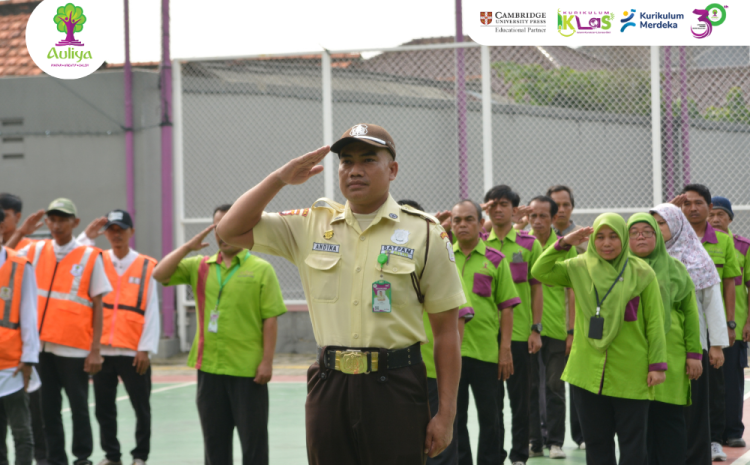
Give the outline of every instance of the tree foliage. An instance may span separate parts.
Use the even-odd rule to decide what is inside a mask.
[[[64,6],[60,6],[57,10],[57,14],[55,15],[54,20],[57,25],[57,30],[60,32],[68,32],[69,25],[74,27],[74,32],[79,32],[83,30],[83,25],[86,21],[86,17],[83,13],[83,9],[71,3],[69,3]]]

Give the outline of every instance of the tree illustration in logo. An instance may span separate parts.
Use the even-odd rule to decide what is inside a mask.
[[[82,31],[84,23],[86,22],[86,17],[83,13],[83,9],[71,3],[59,7],[53,21],[57,24],[57,31],[66,33],[65,39],[56,44],[56,46],[83,46],[83,43],[75,39],[74,33]]]

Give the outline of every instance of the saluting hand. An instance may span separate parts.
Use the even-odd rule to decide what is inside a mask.
[[[313,176],[323,171],[323,165],[318,165],[330,151],[330,146],[323,146],[323,147],[294,159],[290,161],[276,171],[278,179],[285,185],[296,185],[304,183]]]
[[[104,234],[104,230],[102,229],[108,221],[107,217],[102,217],[94,219],[86,228],[85,231],[86,236],[90,239],[93,240],[100,236]]]
[[[217,225],[213,224],[208,227],[188,241],[185,245],[191,251],[198,251],[204,248],[209,246],[209,243],[203,241],[207,236]]]
[[[39,210],[27,217],[18,230],[23,236],[27,236],[31,234],[40,228],[43,224],[42,218],[46,215],[44,210]]]
[[[672,204],[678,207],[678,208],[682,208],[682,207],[685,202],[687,198],[687,194],[680,194],[671,201],[669,202]]]
[[[437,213],[434,217],[440,221],[441,225],[446,232],[450,231],[451,229],[452,214],[450,210],[446,210]]]
[[[693,359],[686,359],[686,373],[690,380],[697,380],[702,374],[702,365],[701,361]]]
[[[570,233],[564,236],[562,240],[563,245],[569,245],[574,247],[588,241],[589,237],[594,231],[592,227],[585,227]]]

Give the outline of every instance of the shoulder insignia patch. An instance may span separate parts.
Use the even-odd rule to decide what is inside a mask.
[[[533,249],[533,245],[536,238],[527,234],[523,234],[517,233],[516,238],[516,243],[520,246],[530,251]]]
[[[327,198],[318,198],[313,204],[311,208],[327,208],[335,210],[337,212],[344,212],[345,206],[339,203],[334,201]]]
[[[400,208],[403,212],[411,215],[420,217],[432,223],[437,224],[441,223],[434,217],[412,207],[407,205],[400,205]]]
[[[497,268],[501,262],[505,257],[503,253],[493,248],[488,246],[486,249],[485,255]]]
[[[738,235],[734,235],[734,242],[736,250],[740,252],[742,255],[746,255],[750,247],[750,239]]]
[[[450,240],[447,232],[443,231],[440,235],[441,239],[448,240]]]
[[[306,217],[309,213],[310,209],[308,208],[304,208],[306,209],[296,209],[284,211],[279,213],[280,216],[301,215],[300,216]]]

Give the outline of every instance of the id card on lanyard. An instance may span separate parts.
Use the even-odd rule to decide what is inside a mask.
[[[229,271],[225,279],[222,281],[221,265],[220,263],[216,263],[217,280],[219,285],[219,290],[216,301],[216,304],[213,310],[212,309],[209,316],[208,331],[212,333],[218,333],[219,311],[219,306],[224,287],[232,277],[240,266],[240,263],[236,263]],[[249,256],[251,252],[247,251],[247,256]]]
[[[600,316],[601,307],[608,296],[614,287],[621,279],[629,260],[629,257],[626,259],[622,269],[617,277],[603,298],[599,301],[599,295],[596,286],[594,286],[596,300],[597,302],[596,314],[591,317],[588,337],[592,339],[602,339],[603,335],[604,322],[604,318]]]

